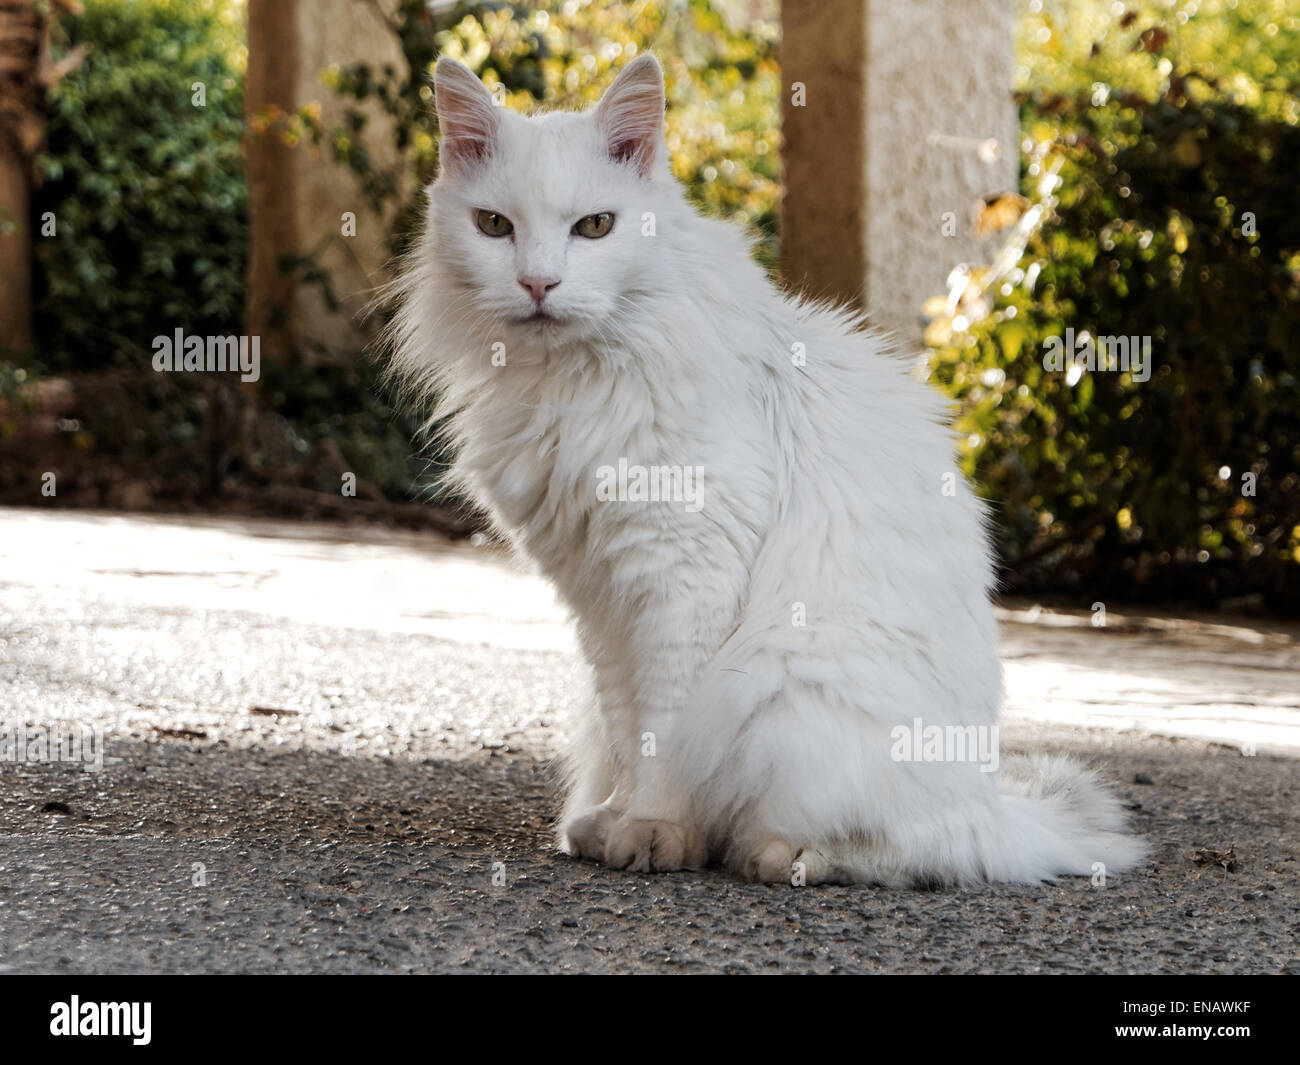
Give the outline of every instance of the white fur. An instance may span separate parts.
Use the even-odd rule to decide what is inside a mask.
[[[1117,803],[1081,768],[1062,760],[1006,761],[996,774],[968,762],[902,762],[891,759],[893,725],[994,725],[1002,692],[989,595],[992,571],[980,504],[957,474],[942,402],[857,314],[784,296],[753,261],[739,231],[696,214],[669,173],[662,140],[662,75],[651,57],[631,63],[594,113],[520,116],[499,108],[467,69],[444,59],[434,76],[444,130],[442,175],[430,190],[426,234],[399,283],[401,305],[390,334],[393,367],[442,418],[457,449],[456,481],[490,511],[500,528],[550,576],[571,608],[599,695],[578,728],[559,840],[567,852],[642,871],[720,862],[748,878],[890,884],[1024,881],[1132,867],[1143,848],[1124,833]],[[631,464],[703,467],[703,504],[598,500],[597,471],[624,458]],[[544,275],[561,280],[545,301],[560,323],[523,322],[535,304],[517,278]],[[595,241],[570,234],[576,219],[613,211],[614,231]],[[485,237],[474,224],[477,208],[501,213],[516,225],[513,237]]]

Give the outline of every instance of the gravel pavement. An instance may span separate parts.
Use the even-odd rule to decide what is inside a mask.
[[[264,523],[0,511],[0,724],[100,729],[102,765],[0,760],[0,972],[959,972],[1300,973],[1300,747],[1300,643],[1293,628],[1220,619],[1148,619],[1103,629],[1019,602],[1003,613],[1011,703],[1002,749],[1074,752],[1104,769],[1154,849],[1147,865],[1125,878],[963,892],[750,886],[712,872],[646,876],[609,871],[556,854],[549,829],[557,808],[552,761],[588,680],[546,585],[484,548],[443,546],[406,534]]]

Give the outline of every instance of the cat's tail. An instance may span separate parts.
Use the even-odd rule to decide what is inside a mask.
[[[1102,885],[1107,877],[1133,870],[1149,852],[1145,842],[1129,833],[1121,805],[1094,772],[1065,756],[1036,755],[1005,758],[997,775],[998,794],[991,805],[949,808],[942,819],[942,829],[926,835],[925,841],[882,838],[833,841],[797,854],[809,882],[852,883],[872,882],[893,886],[976,886],[982,883],[1038,883],[1062,876],[1085,876]]]
[[[1117,798],[1092,770],[1067,757],[1040,754],[1005,759],[997,777],[1013,840],[1017,841],[1015,864],[1022,866],[1021,875],[1007,879],[1039,880],[1061,875],[1090,876],[1096,881],[1134,869],[1149,852],[1145,842],[1129,832],[1123,810]]]

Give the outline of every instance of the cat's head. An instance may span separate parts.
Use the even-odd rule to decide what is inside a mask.
[[[545,347],[609,336],[614,322],[644,305],[665,284],[661,251],[646,234],[655,214],[681,203],[680,190],[669,172],[663,134],[664,92],[662,73],[656,59],[646,54],[627,64],[596,107],[584,113],[552,112],[526,118],[497,105],[488,89],[462,64],[444,57],[436,65],[434,83],[441,138],[441,174],[430,191],[429,249],[446,281],[444,319],[485,326],[507,338]]]

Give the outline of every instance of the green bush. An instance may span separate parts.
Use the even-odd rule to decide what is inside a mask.
[[[1022,93],[1021,118],[1027,146],[1023,193],[1037,203],[1009,244],[1003,262],[974,272],[964,293],[952,294],[929,327],[933,377],[961,401],[967,466],[994,502],[1009,588],[1079,592],[1098,598],[1154,597],[1211,602],[1248,594],[1290,611],[1300,605],[1300,234],[1296,195],[1300,150],[1297,46],[1265,55],[1245,33],[1274,3],[1243,4],[1213,24],[1213,53],[1179,54],[1162,23],[1125,14],[1108,23],[1109,34],[1075,68],[1075,84]],[[1093,336],[1150,336],[1153,366],[1149,381],[1132,372],[1058,373],[1044,367],[1045,343],[1070,329]],[[1122,65],[1128,84],[1140,84],[1139,65],[1149,66],[1154,95],[1117,91],[1106,78]],[[1245,54],[1234,59],[1230,47],[1239,38]],[[1185,28],[1184,45],[1200,41]]]
[[[38,359],[54,369],[88,368],[149,353],[151,337],[180,327],[200,335],[242,333],[248,239],[247,194],[241,156],[243,53],[242,10],[220,0],[87,0],[83,14],[60,19],[65,45],[90,44],[90,56],[54,92],[47,147],[38,161],[42,181],[33,202],[36,239]],[[56,236],[40,236],[46,211],[55,216]],[[205,86],[206,106],[192,103],[196,81]]]

